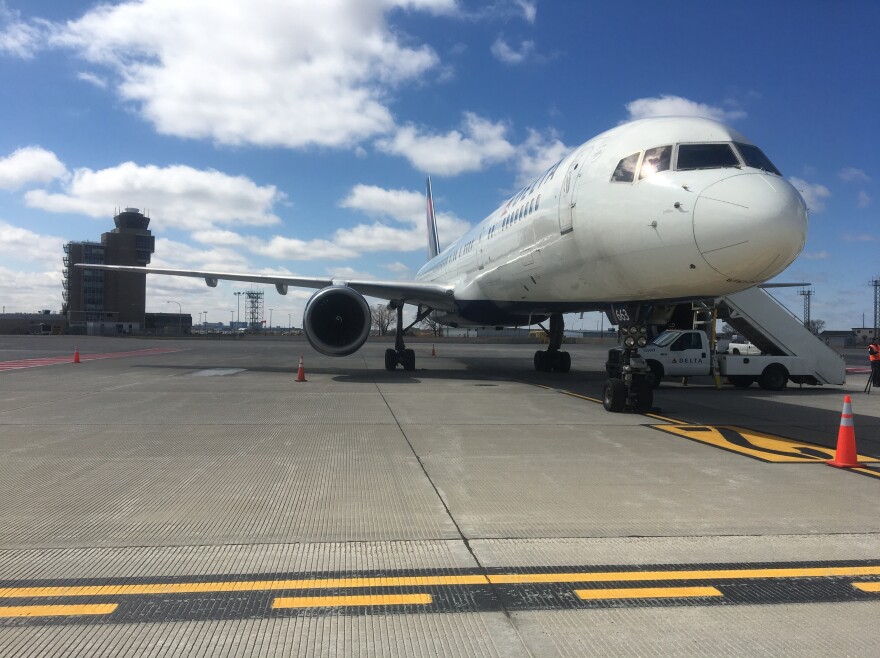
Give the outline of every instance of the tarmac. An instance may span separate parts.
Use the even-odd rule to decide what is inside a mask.
[[[843,387],[717,390],[709,379],[663,382],[651,414],[607,414],[600,403],[606,345],[570,345],[572,373],[537,373],[531,366],[536,345],[448,343],[415,343],[416,371],[383,369],[385,343],[372,341],[350,358],[317,355],[301,338],[160,340],[53,336],[0,337],[0,656],[779,656],[880,655],[880,391],[865,394],[866,373],[852,373]],[[845,393],[851,395],[860,468],[831,468]],[[304,356],[306,382],[295,382],[300,354]]]

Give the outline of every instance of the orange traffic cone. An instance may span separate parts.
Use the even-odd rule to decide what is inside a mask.
[[[302,354],[300,357],[297,375],[295,382],[306,382],[303,360]]]
[[[431,355],[432,357],[436,357],[435,348],[434,349],[434,344],[432,344],[432,350]]]
[[[81,362],[79,353],[78,349],[78,345],[76,345],[74,354],[73,359],[73,363],[77,364]]]
[[[838,437],[835,459],[831,460],[827,460],[827,464],[840,468],[851,468],[859,466],[857,455],[851,401],[851,396],[845,395]]]

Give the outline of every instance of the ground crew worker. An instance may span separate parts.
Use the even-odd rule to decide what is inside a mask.
[[[873,386],[880,387],[880,337],[875,336],[872,342],[868,347],[869,358],[871,363],[872,372]]]

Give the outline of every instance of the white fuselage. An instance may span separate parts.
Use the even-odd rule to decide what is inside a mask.
[[[700,299],[729,294],[762,283],[784,270],[803,249],[807,227],[807,207],[798,192],[766,161],[765,165],[749,140],[718,122],[694,118],[659,118],[633,122],[614,128],[581,145],[426,264],[417,275],[418,281],[452,283],[455,287],[456,308],[442,321],[475,324],[509,323],[510,317],[597,309],[616,302]]]

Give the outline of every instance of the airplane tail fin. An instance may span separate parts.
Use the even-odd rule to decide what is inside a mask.
[[[440,251],[434,208],[430,176],[427,180],[426,207],[427,219],[427,251],[429,260],[435,257]]]

